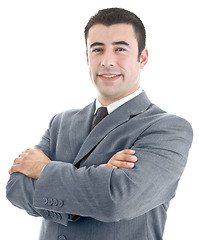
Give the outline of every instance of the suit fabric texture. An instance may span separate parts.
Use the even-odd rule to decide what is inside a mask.
[[[71,110],[55,115],[51,121],[39,144],[34,147],[42,150],[52,161],[47,164],[38,180],[27,177],[20,173],[12,174],[7,185],[7,197],[12,204],[27,211],[30,215],[43,217],[40,235],[40,240],[80,240],[122,240],[162,240],[169,202],[175,195],[179,180],[185,167],[193,136],[191,125],[185,119],[167,113],[150,102],[144,90],[142,93],[118,108],[105,118],[90,132],[91,125],[95,108],[95,101],[81,110]],[[134,149],[138,158],[133,169],[117,169],[102,167],[98,165],[107,163],[114,154],[125,149]],[[75,222],[70,220],[69,214],[76,214],[82,216]],[[79,163],[79,168],[74,167]]]

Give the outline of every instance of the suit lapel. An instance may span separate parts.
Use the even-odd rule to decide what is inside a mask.
[[[73,154],[74,160],[77,155],[83,143],[89,134],[95,108],[95,102],[94,102],[87,106],[76,114],[74,116],[71,121],[72,121],[69,131],[69,137],[72,153],[73,151]]]
[[[75,159],[74,164],[74,165],[78,163],[83,158],[96,147],[99,142],[108,134],[122,124],[129,121],[129,119],[136,115],[137,115],[147,110],[147,109],[150,105],[151,104],[144,91],[141,94],[124,104],[118,108],[106,117],[89,133],[88,126],[87,127],[87,131],[82,131],[85,133],[81,135],[81,139],[80,143],[77,139],[75,140],[79,142],[78,147],[81,147]],[[82,116],[80,116],[80,120],[77,120],[77,124],[79,122],[80,125],[77,125],[78,132],[80,130],[82,123],[81,124],[81,119],[83,120]],[[92,117],[91,116],[88,118],[89,122],[89,129],[92,121]],[[92,115],[94,111],[94,107],[92,113]],[[76,136],[80,136],[79,134]],[[88,134],[87,136],[86,138],[86,134]],[[85,141],[82,140],[85,139]]]

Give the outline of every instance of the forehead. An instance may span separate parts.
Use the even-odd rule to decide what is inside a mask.
[[[130,24],[115,24],[110,26],[106,26],[102,24],[96,24],[89,29],[87,41],[88,46],[89,46],[94,42],[101,42],[105,44],[110,44],[113,42],[121,41],[125,41],[132,45],[137,43],[136,37],[133,26]]]

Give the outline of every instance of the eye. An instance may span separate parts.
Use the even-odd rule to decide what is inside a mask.
[[[101,48],[96,48],[92,50],[92,52],[97,53],[99,53],[103,51],[103,49]]]
[[[116,51],[121,52],[126,51],[126,49],[122,48],[117,48]]]

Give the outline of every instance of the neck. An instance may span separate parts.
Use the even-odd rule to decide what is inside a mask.
[[[107,106],[121,99],[126,97],[135,92],[141,87],[139,85],[137,88],[125,95],[120,96],[116,97],[106,96],[99,95],[98,98],[98,99],[102,106],[106,107]]]

